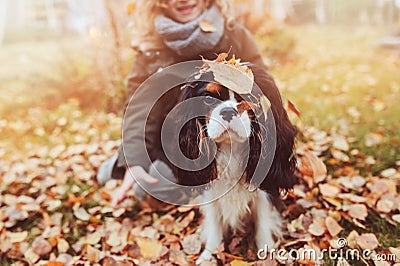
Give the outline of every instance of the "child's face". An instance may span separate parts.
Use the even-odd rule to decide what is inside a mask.
[[[201,15],[206,8],[206,0],[166,0],[167,7],[165,10],[166,15],[172,19],[180,23],[186,23],[191,21],[195,19]]]

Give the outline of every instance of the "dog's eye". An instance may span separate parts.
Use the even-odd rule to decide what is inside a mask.
[[[204,96],[203,101],[205,104],[210,106],[211,105],[215,104],[217,100],[217,99],[209,95],[205,95],[207,96]]]

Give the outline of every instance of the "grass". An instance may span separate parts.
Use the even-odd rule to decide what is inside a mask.
[[[382,36],[378,31],[330,28],[303,27],[286,29],[294,36],[296,43],[296,49],[293,53],[294,57],[290,63],[273,66],[272,71],[276,78],[285,98],[291,99],[301,112],[301,123],[308,125],[313,125],[328,131],[339,132],[356,140],[351,146],[355,149],[359,149],[365,154],[373,156],[378,162],[372,167],[375,172],[382,170],[394,165],[400,158],[400,129],[398,125],[398,115],[400,111],[400,77],[399,72],[400,66],[398,54],[374,47],[374,43]],[[381,143],[371,147],[366,145],[366,139],[370,133],[377,133],[383,138]]]

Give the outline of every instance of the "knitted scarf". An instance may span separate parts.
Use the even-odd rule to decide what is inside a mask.
[[[186,56],[201,55],[201,53],[213,49],[221,39],[224,32],[225,19],[216,6],[213,6],[203,12],[204,13],[194,20],[184,24],[175,21],[163,15],[160,15],[155,18],[155,27],[157,31],[161,36],[165,44],[179,55]],[[214,32],[204,32],[199,25],[202,20],[209,20],[216,29]]]

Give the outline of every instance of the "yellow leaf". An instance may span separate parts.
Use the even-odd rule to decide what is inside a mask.
[[[207,33],[215,32],[217,30],[213,24],[208,20],[204,19],[205,20],[200,21],[199,25],[202,31],[206,32]]]
[[[140,249],[141,255],[146,259],[158,258],[162,248],[162,245],[159,241],[145,238],[137,238],[136,241]]]
[[[240,260],[234,260],[232,261],[231,261],[230,265],[233,266],[250,266],[254,264],[254,263],[247,262]]]
[[[136,8],[136,3],[129,3],[127,7],[127,11],[128,15],[131,15]]]

